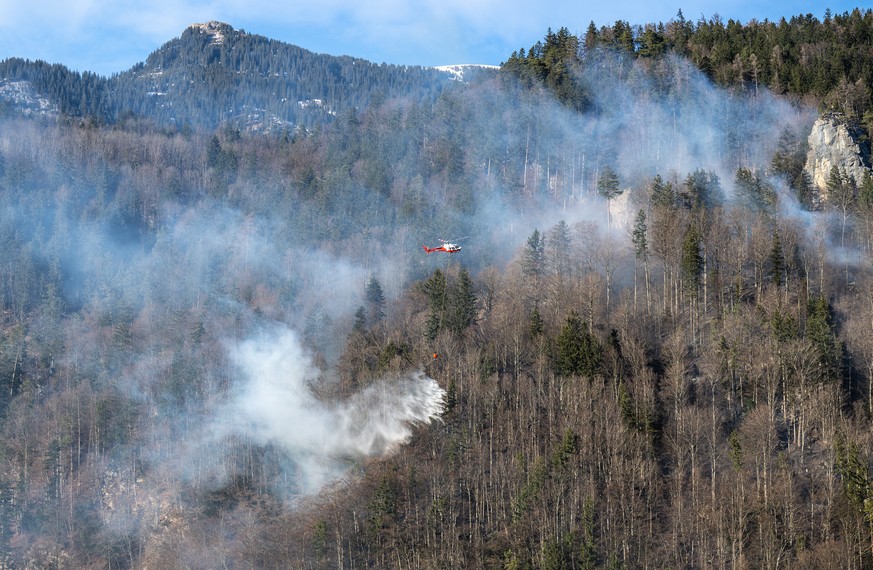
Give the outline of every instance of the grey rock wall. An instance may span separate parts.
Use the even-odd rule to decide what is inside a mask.
[[[811,179],[814,186],[825,199],[827,195],[827,183],[831,170],[834,165],[844,171],[855,180],[856,184],[860,185],[865,172],[870,170],[871,166],[870,144],[859,125],[849,120],[842,114],[832,113],[820,117],[814,124],[808,139],[809,147],[805,168]]]

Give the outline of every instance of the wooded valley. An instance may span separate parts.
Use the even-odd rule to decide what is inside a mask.
[[[35,118],[8,103],[0,112],[0,568],[865,568],[873,565],[873,264],[873,172],[858,180],[836,167],[820,189],[805,170],[810,128],[823,111],[834,112],[869,137],[870,11],[834,17],[791,20],[801,29],[857,30],[857,63],[822,89],[775,89],[776,71],[722,85],[723,65],[701,38],[645,55],[651,33],[710,32],[718,22],[630,28],[634,49],[603,45],[617,29],[595,29],[595,40],[549,32],[540,47],[511,56],[500,72],[371,101],[299,129],[253,131],[236,122],[175,124],[142,111],[103,115],[75,111]],[[442,238],[460,243],[458,253],[424,253]],[[773,24],[726,28],[752,36]],[[848,85],[857,99],[831,96]]]

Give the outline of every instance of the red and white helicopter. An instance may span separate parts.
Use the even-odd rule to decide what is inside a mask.
[[[438,252],[455,253],[461,250],[461,246],[456,243],[446,240],[440,239],[441,245],[433,248],[430,248],[426,246],[423,246],[424,250],[429,254],[434,252]],[[465,237],[460,239],[466,239]]]

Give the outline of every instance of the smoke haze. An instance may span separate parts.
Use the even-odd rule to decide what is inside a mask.
[[[224,143],[239,154],[240,174],[236,180],[216,182],[203,166],[203,142],[180,135],[105,133],[105,148],[78,131],[11,124],[0,131],[0,172],[20,184],[0,212],[2,287],[10,321],[24,322],[38,307],[46,317],[30,320],[27,341],[9,334],[1,353],[17,371],[16,350],[42,342],[30,387],[33,403],[52,390],[68,389],[76,396],[53,404],[51,415],[76,426],[80,416],[94,418],[81,477],[92,477],[95,508],[109,532],[147,536],[171,507],[185,503],[188,491],[218,490],[244,475],[286,499],[310,496],[341,478],[364,459],[389,455],[444,412],[445,391],[414,364],[404,372],[372,374],[361,390],[343,399],[319,397],[336,379],[335,364],[342,355],[369,277],[379,278],[389,306],[435,269],[462,266],[475,277],[482,270],[508,268],[533,230],[545,231],[560,220],[606,233],[605,203],[596,193],[596,178],[606,165],[618,171],[625,194],[615,207],[626,215],[648,205],[647,184],[656,173],[678,182],[695,169],[714,170],[730,201],[737,167],[766,169],[783,128],[802,130],[812,122],[813,110],[789,104],[761,90],[756,97],[719,90],[688,62],[671,56],[653,66],[602,53],[581,72],[593,108],[579,115],[543,94],[531,99],[492,83],[461,87],[438,102],[424,123],[414,126],[408,107],[386,105],[386,117],[362,118],[379,144],[371,161],[394,177],[378,191],[363,181],[373,165],[364,156],[343,157],[343,125],[322,136],[289,147],[271,140],[262,158],[258,142]],[[32,458],[31,401],[10,405],[8,440]],[[420,246],[463,237],[463,251],[455,257],[426,256]],[[293,161],[308,159],[326,172],[298,174]],[[613,226],[610,244],[628,247],[625,229]],[[819,214],[797,214],[805,228],[817,228]],[[784,215],[801,211],[787,195],[779,204]],[[79,414],[80,399],[95,408]],[[50,320],[65,308],[73,317]]]
[[[300,489],[307,494],[317,492],[323,485],[342,475],[350,460],[385,455],[410,439],[414,425],[430,423],[442,414],[445,393],[434,380],[419,372],[401,378],[377,381],[342,403],[324,403],[313,394],[311,386],[318,382],[322,373],[315,366],[294,331],[277,325],[230,348],[231,358],[242,374],[243,380],[236,394],[221,411],[226,423],[218,427],[230,436],[246,437],[261,445],[274,445],[281,449],[295,466],[300,478]]]

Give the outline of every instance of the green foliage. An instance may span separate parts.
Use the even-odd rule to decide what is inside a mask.
[[[624,383],[619,383],[618,388],[618,394],[619,408],[621,413],[622,419],[627,427],[635,430],[638,426],[636,414],[634,408],[632,399]]]
[[[446,320],[446,327],[457,336],[474,323],[477,311],[477,302],[472,281],[467,271],[462,268],[453,284],[448,301]]]
[[[599,194],[608,200],[611,200],[621,194],[620,182],[617,173],[608,165],[602,168],[597,181],[597,190]]]
[[[223,148],[217,136],[214,135],[210,140],[207,150],[207,166],[214,170],[220,181],[226,184],[234,181],[238,172],[239,160],[235,153],[230,149]]]
[[[647,260],[649,252],[649,247],[647,235],[647,228],[645,211],[640,209],[635,217],[631,238],[635,256],[639,260],[643,261]]]
[[[202,319],[198,319],[194,324],[191,331],[190,336],[192,343],[196,346],[200,344],[203,339],[206,332],[206,328],[204,323]]]
[[[790,340],[798,338],[798,327],[795,317],[789,313],[785,313],[777,309],[773,313],[770,320],[770,328],[773,335],[779,342],[786,342]]]
[[[545,241],[541,233],[536,228],[528,239],[522,254],[521,265],[523,274],[529,277],[538,277],[543,275],[545,271]]]
[[[548,88],[559,101],[571,108],[580,111],[586,109],[589,104],[588,96],[584,87],[576,78],[581,64],[578,38],[562,27],[556,34],[549,29],[544,40],[536,43],[528,50],[522,49],[512,54],[502,66],[502,71],[520,81],[529,88]]]
[[[785,279],[785,257],[778,230],[773,233],[772,244],[769,259],[769,272],[771,282],[777,286],[781,286]]]
[[[447,285],[445,276],[441,270],[436,269],[430,278],[420,284],[419,286],[426,296],[430,311],[427,319],[425,335],[430,340],[435,339],[443,325],[446,311],[446,305]]]
[[[594,21],[590,21],[585,33],[583,45],[586,52],[593,52],[597,48],[599,41],[599,33]]]
[[[111,449],[118,445],[128,442],[133,435],[140,409],[137,404],[124,396],[114,389],[108,389],[98,396],[95,403],[96,424],[102,437],[98,443],[103,449]]]
[[[711,209],[722,205],[724,200],[720,183],[719,178],[714,172],[698,169],[688,175],[684,183],[680,199],[683,205],[689,209]]]
[[[772,212],[776,206],[777,198],[775,190],[771,184],[758,172],[748,168],[739,168],[736,173],[735,182],[735,188],[737,196],[741,203],[746,207],[753,210],[758,211]]]
[[[367,282],[365,296],[367,302],[370,310],[369,312],[372,323],[380,322],[384,317],[385,297],[380,282],[374,276],[370,276]]]
[[[627,21],[617,20],[612,27],[612,47],[623,53],[630,54],[635,54],[635,41],[633,27]]]
[[[390,368],[395,361],[399,359],[403,363],[402,366],[408,365],[408,358],[411,353],[411,346],[406,343],[396,343],[392,340],[389,340],[385,347],[379,355],[378,366],[378,371],[384,371]]]
[[[577,536],[573,533],[565,533],[560,540],[554,541],[550,541],[543,545],[542,552],[542,562],[539,568],[551,570],[562,570],[572,568],[589,568],[580,561],[584,559]]]
[[[642,34],[639,38],[639,48],[637,51],[638,57],[649,59],[659,58],[665,54],[667,50],[667,43],[664,34],[664,28],[663,24],[655,25],[650,24],[646,26]]]
[[[313,532],[312,543],[312,547],[319,559],[323,559],[327,552],[327,526],[326,522],[322,520],[316,524]]]
[[[807,316],[804,336],[812,343],[817,355],[823,373],[823,377],[830,380],[836,380],[840,378],[842,373],[842,348],[836,337],[833,310],[829,302],[822,296],[818,296],[809,300],[807,307]]]
[[[850,116],[864,117],[873,102],[869,86],[873,81],[873,70],[869,65],[869,39],[873,33],[873,11],[857,9],[820,20],[807,13],[778,21],[754,20],[744,25],[734,20],[724,21],[717,16],[692,22],[685,19],[680,10],[675,18],[665,24],[639,22],[634,26],[622,20],[598,29],[594,22],[590,22],[581,40],[563,33],[553,34],[549,29],[544,42],[538,42],[527,51],[514,52],[503,66],[503,70],[526,81],[529,86],[548,86],[564,101],[570,100],[575,108],[583,109],[587,101],[583,87],[566,81],[564,67],[555,64],[559,59],[545,55],[566,46],[582,53],[570,59],[576,68],[591,63],[598,50],[606,49],[648,62],[656,61],[669,52],[690,57],[700,70],[721,86],[758,93],[764,85],[777,93],[799,99],[810,96],[820,100],[824,108],[843,112]],[[801,189],[802,177],[791,164],[789,182],[796,192]],[[810,46],[827,46],[827,49],[811,50]]]
[[[550,464],[541,456],[536,458],[529,471],[526,482],[522,485],[518,495],[515,500],[513,507],[513,521],[518,522],[527,516],[529,510],[532,502],[536,500],[536,496],[540,491],[545,483],[549,472]]]
[[[219,139],[217,135],[213,135],[208,144],[206,153],[207,161],[207,166],[211,168],[218,168],[222,160],[223,150]]]
[[[446,391],[446,398],[445,411],[447,415],[452,412],[457,404],[457,387],[455,381],[451,380],[448,385]]]
[[[745,454],[742,444],[741,434],[737,431],[732,431],[729,436],[728,440],[729,448],[728,454],[733,467],[736,471],[740,471],[743,467]]]
[[[367,317],[366,316],[366,309],[362,306],[360,306],[355,313],[353,327],[352,331],[360,333],[366,330]]]
[[[617,388],[617,394],[619,410],[624,426],[628,429],[652,436],[657,428],[654,411],[644,406],[638,406],[635,402],[624,381],[619,381]]]
[[[314,350],[319,350],[328,344],[328,335],[330,334],[332,319],[330,315],[320,303],[316,303],[306,316],[303,331],[303,336],[308,346]]]
[[[814,200],[815,193],[812,191],[811,182],[805,170],[807,147],[806,140],[789,127],[785,127],[781,133],[777,144],[777,148],[771,159],[770,170],[775,176],[779,176],[786,180],[793,191],[800,204],[808,209],[815,207]]]
[[[13,486],[11,482],[4,481],[0,483],[0,557],[6,558],[8,555],[8,541],[13,535],[15,530],[14,519],[14,504],[15,494]]]
[[[561,442],[553,451],[551,461],[552,468],[556,470],[564,468],[569,462],[572,456],[578,452],[579,438],[572,428],[568,427],[564,433]]]
[[[553,366],[555,373],[564,376],[580,375],[590,377],[598,373],[601,369],[603,357],[603,350],[599,341],[588,331],[586,325],[574,309],[568,316],[566,322],[555,341],[555,356]]]
[[[548,253],[549,268],[550,272],[563,277],[569,275],[571,271],[571,243],[570,230],[566,222],[562,219],[550,230],[547,238],[546,249]]]
[[[544,323],[541,315],[538,309],[534,306],[529,315],[529,328],[528,326],[529,333],[532,338],[537,338],[544,332]]]
[[[398,499],[396,474],[392,472],[385,475],[379,480],[378,484],[371,497],[369,505],[369,514],[367,520],[374,532],[378,532],[389,527],[394,523],[397,513],[397,507]]]
[[[866,524],[869,532],[873,535],[873,486],[868,465],[868,460],[862,459],[858,444],[853,441],[847,442],[844,434],[838,433],[835,446],[836,456],[835,460],[837,472],[841,477],[843,491],[849,502]]]
[[[478,302],[475,293],[473,283],[467,271],[461,267],[456,278],[449,282],[443,272],[437,269],[430,278],[420,283],[419,288],[425,293],[430,311],[427,318],[425,336],[432,341],[442,329],[446,329],[458,336],[475,322]]]
[[[551,475],[559,476],[560,472],[567,466],[571,459],[578,451],[578,435],[570,428],[566,428],[561,440],[554,448],[548,462],[543,456],[537,457],[530,469],[526,482],[522,485],[513,507],[513,521],[518,522],[527,516],[529,510]]]
[[[595,568],[597,564],[597,549],[595,519],[595,509],[593,500],[588,496],[584,502],[581,515],[581,531],[578,566],[582,570],[590,570]]]
[[[673,209],[676,205],[676,195],[672,183],[668,182],[665,183],[659,174],[655,174],[650,186],[651,197],[651,201],[653,208],[666,209]]]
[[[868,143],[873,135],[873,108],[864,112],[861,118],[860,122],[862,126],[866,136]]]
[[[697,227],[693,225],[686,230],[683,240],[681,263],[681,269],[684,286],[688,291],[696,293],[700,287],[704,266],[704,261],[703,256],[700,250],[700,243],[701,239],[700,232]]]
[[[381,307],[384,303],[384,294],[380,282],[375,277],[371,276],[368,280],[366,288],[366,300],[376,306]]]
[[[509,550],[504,553],[503,562],[503,570],[529,570],[533,568],[530,560],[520,558],[519,555],[511,550]]]
[[[498,364],[494,355],[486,352],[480,357],[479,366],[479,376],[483,381],[491,378],[498,373]]]

